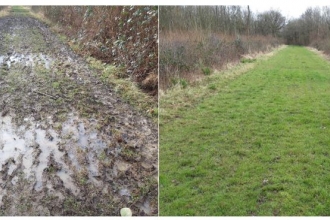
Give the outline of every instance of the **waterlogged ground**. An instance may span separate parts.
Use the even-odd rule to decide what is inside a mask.
[[[127,207],[131,208],[134,215],[157,215],[157,185],[158,168],[157,153],[157,126],[149,119],[144,117],[119,98],[111,88],[102,84],[84,61],[78,57],[40,22],[31,17],[9,16],[0,19],[0,215],[119,215],[120,208]]]

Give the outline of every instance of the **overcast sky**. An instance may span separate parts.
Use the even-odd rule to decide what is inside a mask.
[[[314,7],[318,6],[321,7],[325,5],[321,5],[311,4],[308,0],[307,2],[303,1],[299,2],[295,2],[288,0],[287,3],[283,4],[273,4],[271,5],[266,3],[254,4],[250,4],[250,9],[255,12],[261,12],[266,11],[272,9],[279,10],[282,14],[284,16],[288,19],[293,18],[298,18],[305,12],[308,7]],[[330,2],[329,0],[329,4],[330,6]]]

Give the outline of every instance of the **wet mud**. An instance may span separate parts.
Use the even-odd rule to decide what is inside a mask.
[[[157,153],[158,133],[156,124],[150,119],[144,116],[122,100],[109,86],[102,83],[95,71],[88,66],[83,59],[75,54],[54,34],[50,32],[46,25],[33,18],[8,16],[0,19],[0,215],[110,215],[119,215],[120,208],[127,207],[132,209],[134,215],[157,215],[158,205],[158,164]]]

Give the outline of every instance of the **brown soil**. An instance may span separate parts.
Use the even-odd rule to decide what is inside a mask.
[[[158,215],[158,163],[157,154],[158,132],[157,127],[151,119],[145,117],[121,99],[108,85],[104,85],[84,60],[75,54],[52,33],[48,30],[47,26],[33,18],[25,16],[10,16],[0,18],[0,215],[91,215],[95,216],[106,215],[119,215],[120,208],[127,207],[132,209],[134,215]]]

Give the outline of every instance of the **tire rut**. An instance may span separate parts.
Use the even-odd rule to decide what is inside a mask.
[[[158,131],[155,124],[122,100],[112,88],[103,84],[84,60],[73,52],[52,33],[46,25],[31,17],[9,17],[0,18],[0,171],[0,215],[118,215],[121,207],[130,207],[135,215],[158,215],[158,161],[157,157]]]

